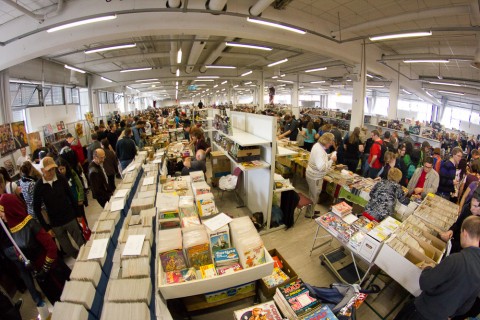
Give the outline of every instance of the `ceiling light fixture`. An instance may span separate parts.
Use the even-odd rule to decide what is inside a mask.
[[[277,76],[272,76],[272,79],[277,79],[279,77]]]
[[[196,82],[212,82],[215,80],[211,79],[196,79],[192,81]]]
[[[65,63],[64,67],[71,70],[85,74],[86,72],[86,71],[70,66],[66,64]]]
[[[365,87],[372,88],[384,88],[384,85],[368,85]]]
[[[407,59],[402,61],[405,63],[447,63],[450,61],[447,59]]]
[[[103,77],[100,78],[103,80],[112,83],[110,82],[114,82],[113,81],[107,78]]]
[[[321,67],[319,68],[311,69],[304,71],[307,73],[311,72],[322,71],[327,70],[327,67]]]
[[[426,94],[431,97],[434,98],[434,97],[430,92],[426,91]]]
[[[182,52],[181,47],[177,52],[177,62],[178,64],[182,62]]]
[[[178,67],[176,71],[176,76],[179,77],[180,73],[180,71]]]
[[[50,33],[70,28],[87,24],[105,21],[116,19],[118,17],[115,15],[108,15],[110,16],[106,16],[89,19],[79,21],[62,25],[48,29],[47,32]]]
[[[270,22],[263,20],[247,17],[247,21],[250,22],[264,25],[268,26],[282,29],[300,34],[306,34],[306,31],[297,28],[291,27],[276,23]]]
[[[463,86],[457,83],[440,82],[430,81],[428,81],[428,83],[433,84],[440,85],[453,86],[458,87],[460,87]]]
[[[137,83],[133,85],[149,85],[156,84],[160,84],[160,82],[158,81],[154,81],[156,82],[151,82]]]
[[[280,77],[285,77],[287,75],[285,74],[281,74]]]
[[[127,89],[134,90],[132,87],[128,86],[126,86]]]
[[[234,86],[232,87],[235,88],[236,88],[240,85],[236,85]]]
[[[312,84],[318,84],[327,82],[323,80],[321,81],[317,81],[309,82]]]
[[[255,45],[238,43],[234,42],[225,42],[226,46],[237,47],[253,49],[263,50],[267,51],[271,51],[272,49],[272,48],[264,46]]]
[[[206,66],[205,67],[205,68],[210,69],[236,69],[236,67],[234,66],[229,66],[213,65],[208,65]]]
[[[429,31],[420,31],[418,32],[401,33],[395,34],[391,34],[375,36],[369,37],[370,41],[377,41],[402,38],[416,37],[431,36],[433,32]]]
[[[133,44],[127,44],[112,46],[100,48],[93,49],[87,50],[84,51],[85,54],[89,54],[99,52],[109,51],[114,50],[118,50],[123,49],[136,47],[136,43],[131,43]]]
[[[249,71],[242,74],[241,73],[241,77],[243,77],[251,74],[254,72],[251,70]]]
[[[289,83],[295,83],[293,81],[285,80],[277,80],[278,82]]]
[[[129,69],[121,70],[120,72],[122,73],[129,72],[144,71],[148,70],[152,70],[152,67],[144,67],[146,68],[141,68]]]
[[[219,78],[219,76],[197,76],[198,79],[215,79]]]
[[[413,94],[412,93],[404,89],[402,89],[403,92],[409,95]]]
[[[147,82],[159,80],[158,78],[152,78],[150,79],[145,79],[137,80],[134,82]]]
[[[462,96],[466,94],[461,92],[446,91],[442,90],[438,90],[438,92],[448,94],[456,95],[460,95]]]
[[[221,83],[222,85],[227,83],[229,81],[226,80]]]
[[[217,84],[213,86],[213,88],[217,88],[218,86],[218,84]]]
[[[252,81],[249,81],[244,84],[247,85],[248,85],[252,83]]]
[[[270,67],[284,63],[288,61],[288,58],[285,58],[285,59],[275,62],[268,64],[268,67]]]
[[[366,76],[370,78],[374,78],[374,76],[367,73]]]

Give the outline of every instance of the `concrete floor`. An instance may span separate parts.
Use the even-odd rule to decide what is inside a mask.
[[[314,236],[317,229],[317,225],[314,220],[306,218],[302,214],[294,226],[287,230],[283,229],[261,235],[267,249],[277,249],[303,281],[315,286],[326,287],[338,281],[328,269],[320,264],[319,256],[323,253],[328,252],[340,246],[338,242],[334,240],[330,244],[315,250],[310,254]],[[404,289],[394,282],[387,279],[381,279],[385,281],[376,281],[384,288],[380,294],[368,296],[367,300],[383,317],[399,302],[403,300],[408,294]],[[221,320],[233,318],[233,310],[241,309],[253,304],[253,299],[246,299],[242,301],[211,309],[206,312],[193,315],[191,319],[198,320],[217,319]],[[218,209],[234,217],[250,215],[248,208],[237,208],[238,203],[233,193],[225,193],[222,200],[216,188],[214,194],[217,200]],[[36,319],[37,311],[29,294],[24,294],[17,294],[16,298],[21,297],[24,301],[21,311],[23,319]],[[97,202],[91,199],[90,204],[86,209],[89,223],[92,227],[100,215],[101,209]],[[381,319],[364,303],[357,312],[357,320],[372,320]],[[308,194],[308,188],[304,179],[296,177],[294,181],[294,185],[298,191]],[[176,319],[187,319],[184,314],[172,310],[172,316]],[[317,205],[316,210],[320,210],[322,213],[328,210],[326,201],[325,205]],[[393,319],[398,310],[385,319]],[[328,235],[321,228],[320,235]],[[71,260],[67,263],[71,265],[75,262]]]

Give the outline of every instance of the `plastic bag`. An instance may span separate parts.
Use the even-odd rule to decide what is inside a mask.
[[[230,174],[231,175],[224,176],[220,178],[219,183],[219,188],[223,190],[231,190],[235,189],[237,183],[238,177]]]
[[[86,241],[88,241],[89,240],[91,235],[91,231],[88,226],[85,220],[86,219],[82,217],[82,219],[80,223],[81,229],[82,229],[82,233]]]

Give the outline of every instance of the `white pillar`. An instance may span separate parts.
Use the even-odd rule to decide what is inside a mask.
[[[352,108],[352,114],[350,124],[350,132],[356,127],[360,127],[363,125],[364,113],[365,94],[366,86],[366,75],[365,52],[365,48],[366,47],[362,46],[362,61],[361,65],[356,65],[360,72],[359,73],[358,81],[353,82]]]
[[[258,102],[259,110],[263,110],[265,109],[264,105],[265,87],[264,89],[265,83],[264,73],[263,71],[259,74],[261,74],[260,79],[258,83],[259,84],[258,97],[259,101]]]
[[[393,120],[397,119],[398,100],[399,92],[399,83],[398,79],[394,79],[391,83],[389,89],[389,102],[388,115],[388,119]]]
[[[297,118],[295,119],[299,119],[299,97],[298,93],[299,81],[299,76],[297,73],[297,78],[295,82],[294,81],[292,90],[291,94],[292,112],[292,114]]]

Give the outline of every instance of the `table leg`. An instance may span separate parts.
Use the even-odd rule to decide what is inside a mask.
[[[316,249],[321,247],[328,243],[332,243],[331,242],[333,239],[334,238],[330,235],[326,235],[318,237],[319,229],[320,231],[320,226],[317,226],[317,229],[314,237],[312,246],[310,252],[310,256],[311,256],[313,251]],[[318,245],[319,246],[315,246],[316,241],[320,238],[325,238],[327,237],[331,238],[327,241]]]

